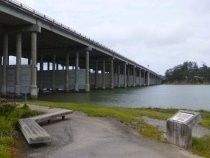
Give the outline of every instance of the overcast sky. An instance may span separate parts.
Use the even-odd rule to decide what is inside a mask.
[[[167,69],[172,67],[185,61],[195,61],[200,64],[205,63],[210,66],[210,0],[56,0],[18,0],[23,3],[45,14],[83,34],[115,50],[119,53],[137,62],[146,67],[149,65],[150,69],[163,75]]]

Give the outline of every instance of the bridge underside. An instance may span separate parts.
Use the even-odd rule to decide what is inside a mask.
[[[19,4],[15,4],[9,1],[0,2],[0,38],[0,61],[0,87],[2,95],[14,94],[19,97],[22,94],[30,94],[32,98],[37,98],[38,92],[47,90],[56,91],[61,90],[68,91],[78,91],[83,90],[88,92],[90,89],[125,88],[130,87],[160,84],[160,79],[158,75],[150,70],[138,64],[91,40],[63,27],[44,17],[37,16],[35,12],[33,14],[28,10]],[[9,57],[13,56],[14,62],[10,63]]]

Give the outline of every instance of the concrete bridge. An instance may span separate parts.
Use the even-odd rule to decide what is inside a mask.
[[[50,90],[54,91],[59,90],[72,91],[78,91],[82,90],[88,92],[92,89],[104,89],[123,88],[139,86],[146,86],[160,84],[161,80],[159,75],[152,71],[134,62],[97,42],[90,39],[72,30],[68,27],[16,1],[10,0],[1,0],[0,3],[0,83],[1,95],[14,94],[19,97],[22,94],[29,94],[33,98],[38,98],[38,91]],[[9,56],[14,56],[16,60],[15,64],[9,64]]]

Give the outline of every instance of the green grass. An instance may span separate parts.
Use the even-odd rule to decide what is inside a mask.
[[[18,144],[15,140],[14,135],[15,137],[15,131],[17,127],[17,123],[20,118],[23,118],[36,115],[39,114],[38,112],[30,110],[27,106],[25,106],[21,108],[15,108],[15,105],[7,102],[2,103],[2,100],[0,100],[0,114],[1,112],[0,119],[0,158],[7,158],[16,157],[18,156],[11,152],[13,151],[17,148]]]
[[[193,152],[194,153],[204,157],[209,158],[210,156],[210,135],[200,138],[193,138],[192,150]]]
[[[178,111],[178,109],[170,109],[148,108],[127,108],[111,107],[103,106],[87,105],[75,103],[54,102],[34,101],[33,102],[29,102],[29,104],[42,105],[42,106],[55,107],[70,109],[76,111],[80,111],[85,113],[89,116],[98,117],[103,117],[114,118],[134,129],[144,136],[145,136],[152,139],[160,141],[162,133],[161,132],[158,128],[151,125],[144,121],[141,116],[147,116],[151,118],[163,120],[167,119]],[[199,138],[193,138],[193,146],[191,151],[194,153],[207,158],[210,158],[210,136],[205,136],[207,137]],[[202,119],[201,123],[200,124],[205,127],[210,128],[210,112],[206,111],[199,111],[201,115]]]
[[[0,145],[0,158],[10,158],[11,156],[10,152],[7,147]]]

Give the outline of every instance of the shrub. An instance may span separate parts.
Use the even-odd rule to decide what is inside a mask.
[[[4,116],[8,116],[13,110],[14,112],[14,110],[16,106],[17,105],[9,103],[6,99],[2,98],[0,98],[0,115]]]
[[[12,136],[13,134],[14,129],[13,128],[11,125],[11,123],[3,117],[0,117],[0,137],[5,136]]]

